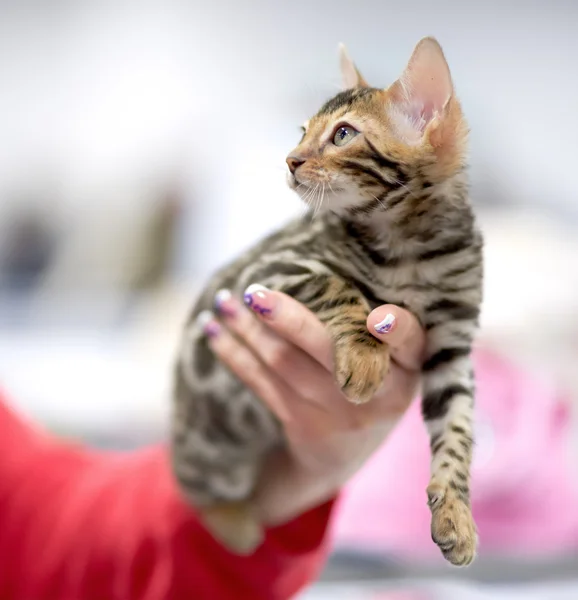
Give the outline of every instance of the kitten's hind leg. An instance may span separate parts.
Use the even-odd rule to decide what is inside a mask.
[[[433,540],[440,548],[445,558],[456,566],[468,566],[475,558],[477,543],[476,527],[471,513],[469,484],[473,439],[472,429],[474,390],[473,371],[469,355],[470,347],[447,344],[428,354],[429,358],[423,365],[424,384],[422,403],[422,411],[429,432],[432,452],[431,477],[427,490],[429,504],[432,514],[431,531]],[[438,338],[448,340],[447,334]]]
[[[197,509],[200,518],[213,537],[233,552],[240,555],[246,555],[251,554],[257,549],[264,539],[264,533],[263,528],[256,516],[250,501],[241,501],[239,502],[218,504]]]

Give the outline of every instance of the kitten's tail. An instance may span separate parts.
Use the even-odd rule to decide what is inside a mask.
[[[264,538],[264,530],[256,515],[252,505],[248,500],[234,503],[221,504],[199,509],[199,515],[209,531],[215,538],[233,552],[239,555],[248,555],[253,553],[261,544]]]

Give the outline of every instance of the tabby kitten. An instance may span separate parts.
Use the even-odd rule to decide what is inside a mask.
[[[366,330],[366,318],[372,309],[387,302],[407,308],[418,317],[428,335],[423,369],[422,410],[432,445],[431,479],[427,491],[432,516],[431,534],[446,558],[455,565],[469,565],[475,557],[477,535],[471,512],[469,491],[474,395],[474,379],[470,354],[482,299],[482,239],[469,203],[466,170],[467,129],[442,49],[434,38],[425,38],[417,45],[401,78],[385,90],[369,87],[342,47],[340,62],[346,90],[329,100],[304,127],[303,138],[287,159],[290,186],[306,200],[317,193],[322,195],[322,210],[293,221],[215,275],[200,298],[186,326],[176,371],[173,447],[174,471],[185,496],[196,506],[213,534],[237,553],[250,553],[260,542],[263,530],[251,510],[251,498],[265,454],[284,441],[279,424],[261,402],[210,353],[197,316],[212,308],[217,291],[227,288],[240,295],[253,282],[287,293],[312,310],[327,327],[334,341],[335,377],[347,400],[357,403],[369,402],[389,369],[389,350]]]

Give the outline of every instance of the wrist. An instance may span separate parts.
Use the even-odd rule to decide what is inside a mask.
[[[268,526],[276,526],[281,525],[297,517],[301,514],[332,499],[339,491],[341,479],[326,470],[312,469],[306,467],[290,453],[284,449],[280,449],[272,454],[266,462],[255,493],[255,506],[263,523]]]

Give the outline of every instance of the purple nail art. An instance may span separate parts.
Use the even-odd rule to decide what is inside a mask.
[[[258,284],[251,284],[246,290],[244,294],[244,303],[252,310],[262,315],[262,316],[271,314],[271,308],[266,307],[259,303],[259,296],[261,292],[267,291],[267,288]]]
[[[215,319],[213,313],[209,310],[203,310],[198,316],[196,322],[197,327],[202,330],[203,334],[209,337],[214,337],[218,335],[221,330],[221,326],[219,322]]]
[[[203,330],[205,334],[209,337],[215,337],[219,334],[221,330],[221,326],[220,325],[217,321],[213,320],[205,325]]]
[[[232,298],[231,292],[227,289],[220,289],[215,296],[214,304],[216,312],[222,315],[231,317],[235,316],[236,312],[234,308],[226,303]]]
[[[378,323],[374,326],[375,331],[380,334],[384,334],[390,332],[394,326],[395,320],[395,316],[389,312],[382,321]]]

